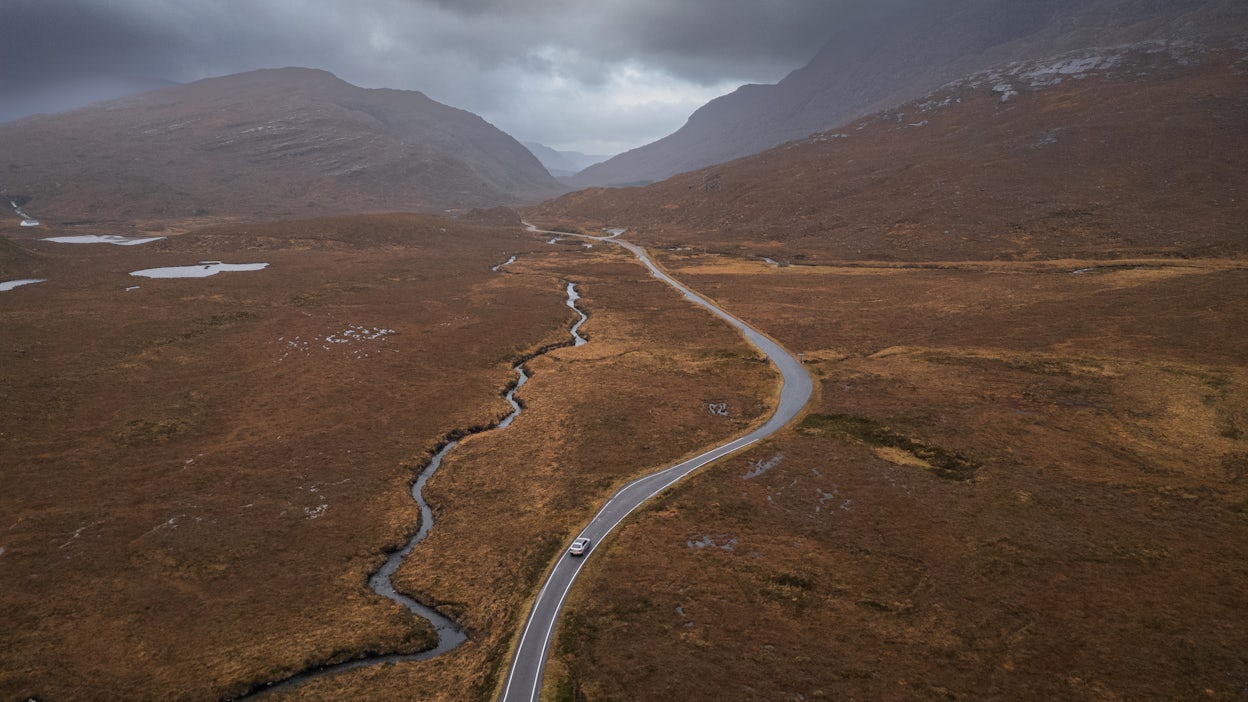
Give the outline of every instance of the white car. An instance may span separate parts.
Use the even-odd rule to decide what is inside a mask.
[[[574,556],[582,556],[588,552],[591,541],[587,538],[581,537],[573,541],[568,550],[569,555]]]

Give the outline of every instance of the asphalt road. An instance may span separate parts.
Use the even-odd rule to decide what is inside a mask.
[[[578,535],[592,539],[591,550],[581,558],[563,555],[548,576],[535,601],[516,650],[500,700],[504,702],[537,702],[553,630],[569,590],[596,547],[625,517],[646,501],[699,468],[744,448],[778,431],[802,411],[812,395],[812,381],[799,360],[769,338],[692,291],[659,269],[639,246],[611,237],[582,237],[619,245],[636,255],[656,277],[678,290],[689,300],[704,307],[741,331],[748,340],[768,357],[782,375],[783,385],[776,411],[765,424],[746,435],[712,449],[694,458],[638,479],[620,489]],[[544,232],[561,236],[578,236],[557,232]],[[528,224],[531,231],[541,231]]]

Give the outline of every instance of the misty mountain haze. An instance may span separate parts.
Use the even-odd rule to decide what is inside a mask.
[[[0,123],[36,114],[52,114],[73,109],[97,102],[109,100],[177,85],[171,81],[157,79],[117,76],[83,77],[64,83],[26,85],[21,91],[10,95],[0,102]]]
[[[588,169],[568,181],[576,187],[637,184],[655,181],[682,172],[752,154],[915,98],[970,73],[1006,63],[1044,57],[1081,48],[1129,43],[1148,39],[1216,35],[1244,27],[1248,6],[1237,0],[1028,0],[954,0],[949,2],[901,1],[878,5],[839,28],[813,60],[775,85],[748,85],[697,110],[680,130],[650,145],[629,151]]]
[[[565,151],[557,150],[536,142],[523,142],[524,146],[530,150],[542,163],[552,175],[558,178],[570,176],[590,166],[605,161],[611,157],[607,155],[590,155],[575,151]]]

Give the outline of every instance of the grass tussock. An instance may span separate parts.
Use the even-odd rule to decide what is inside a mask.
[[[815,436],[831,436],[842,440],[862,442],[872,447],[896,449],[910,454],[931,467],[933,473],[943,479],[957,481],[968,481],[973,479],[980,468],[980,464],[960,454],[943,449],[904,435],[881,423],[865,417],[845,414],[816,414],[807,415],[798,426],[798,430],[805,434]]]

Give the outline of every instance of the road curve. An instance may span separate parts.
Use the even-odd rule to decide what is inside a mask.
[[[597,545],[628,515],[647,500],[706,464],[733,453],[775,433],[799,414],[811,398],[813,383],[800,361],[774,341],[691,290],[667,274],[652,262],[641,247],[616,238],[617,234],[609,237],[576,236],[619,245],[631,252],[658,278],[680,292],[689,300],[707,309],[739,330],[746,339],[765,354],[783,376],[783,386],[775,412],[766,423],[743,436],[714,448],[696,457],[631,482],[612,496],[579,535],[591,539],[591,551],[582,558],[561,556],[539,591],[522,633],[499,702],[537,702],[544,668],[557,618],[572,584]],[[526,223],[529,231],[567,236],[565,232],[546,232]]]

